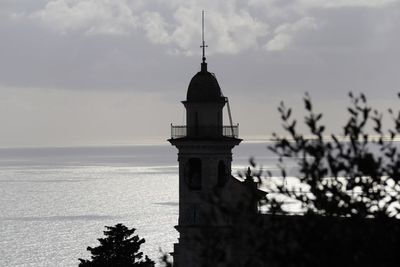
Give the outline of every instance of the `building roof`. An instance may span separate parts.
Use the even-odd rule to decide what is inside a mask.
[[[221,92],[221,90],[215,75],[207,71],[207,64],[202,62],[201,70],[192,78],[188,87],[187,96],[187,102],[220,102],[225,100]]]

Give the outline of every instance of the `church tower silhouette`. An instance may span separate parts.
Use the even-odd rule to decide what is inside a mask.
[[[186,101],[182,101],[186,109],[186,126],[171,126],[171,137],[168,141],[178,149],[179,175],[179,220],[176,228],[180,234],[179,244],[175,244],[174,251],[174,266],[178,267],[185,266],[196,266],[195,260],[197,256],[189,237],[193,237],[206,227],[213,226],[217,227],[224,226],[215,218],[211,218],[212,206],[208,199],[217,189],[222,191],[230,179],[235,179],[231,175],[232,149],[242,141],[238,137],[238,125],[223,126],[223,108],[228,100],[223,96],[215,75],[207,71],[207,62],[202,62],[200,71],[191,80],[188,88]]]
[[[186,100],[182,102],[186,109],[186,125],[182,126],[171,125],[171,137],[168,141],[178,149],[179,175],[179,219],[176,228],[180,234],[179,243],[174,245],[174,267],[180,267],[199,266],[201,255],[193,237],[200,235],[206,227],[225,227],[225,220],[218,220],[212,212],[214,206],[208,199],[217,191],[222,192],[229,183],[231,179],[235,179],[231,175],[232,149],[242,141],[238,137],[238,125],[233,125],[230,114],[228,99],[224,97],[215,75],[207,70],[207,65],[204,51],[205,47],[203,36],[203,60],[200,71],[192,78],[188,87]],[[223,126],[223,108],[227,103],[231,125]]]

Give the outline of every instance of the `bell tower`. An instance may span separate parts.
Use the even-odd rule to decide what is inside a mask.
[[[230,125],[223,126],[223,109],[226,103],[229,109],[229,104],[223,95],[215,75],[207,70],[207,65],[204,52],[205,46],[203,38],[203,57],[200,70],[191,80],[188,87],[186,99],[182,102],[186,110],[186,125],[180,126],[171,125],[171,137],[168,141],[178,149],[179,175],[179,219],[176,228],[180,234],[179,242],[174,247],[174,267],[196,267],[200,261],[196,260],[198,253],[192,237],[201,232],[204,227],[224,227],[224,222],[212,218],[212,205],[207,199],[217,190],[223,190],[231,178],[232,149],[242,141],[238,137],[238,125],[233,125],[230,116]]]

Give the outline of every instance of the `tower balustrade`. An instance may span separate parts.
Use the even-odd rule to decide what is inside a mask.
[[[185,138],[186,137],[192,138],[211,137],[224,137],[239,138],[239,124],[234,125],[216,126],[204,126],[192,127],[185,125],[171,125],[171,139]]]

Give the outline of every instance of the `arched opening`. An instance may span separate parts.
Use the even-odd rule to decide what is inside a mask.
[[[218,164],[218,178],[217,185],[220,187],[224,186],[225,184],[228,180],[228,174],[225,162],[222,160],[220,160]]]
[[[189,188],[189,189],[194,190],[201,190],[202,185],[201,184],[202,177],[201,168],[202,168],[201,164],[201,160],[198,158],[190,158],[185,167],[185,181]]]

